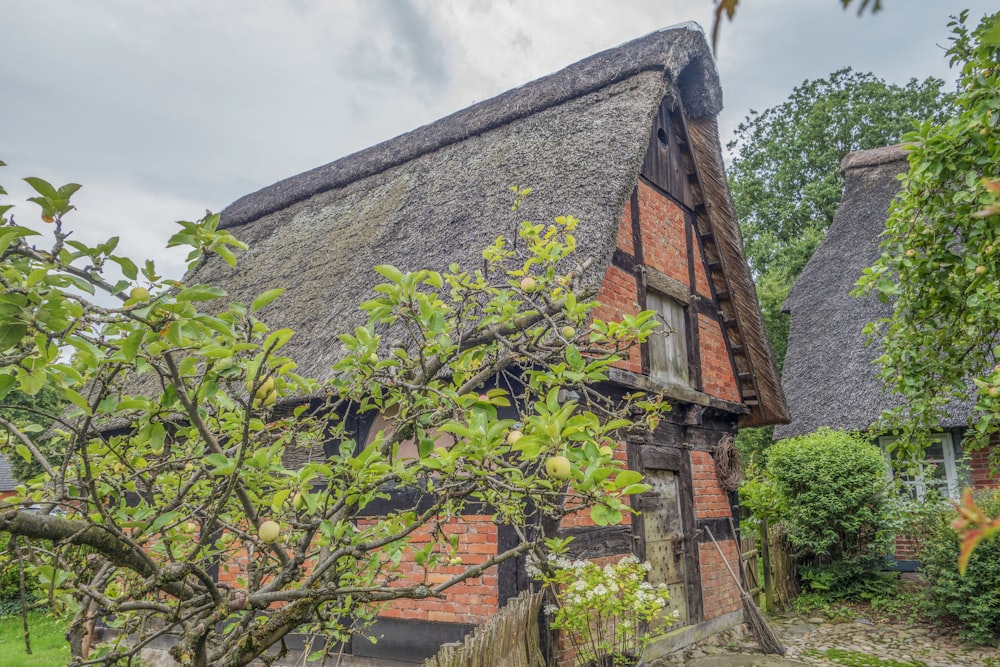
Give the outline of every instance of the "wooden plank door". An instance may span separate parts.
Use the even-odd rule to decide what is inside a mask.
[[[691,621],[688,613],[685,559],[686,543],[682,518],[678,478],[676,472],[659,469],[646,469],[644,480],[654,488],[642,496],[642,515],[646,557],[651,566],[648,579],[653,585],[666,584],[670,594],[668,613],[678,612],[673,626],[686,625]]]

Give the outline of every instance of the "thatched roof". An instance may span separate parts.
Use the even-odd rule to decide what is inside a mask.
[[[429,268],[440,270],[455,262],[471,269],[482,265],[481,250],[500,234],[513,234],[519,219],[545,220],[557,215],[572,215],[583,221],[576,233],[580,256],[594,258],[598,280],[612,259],[620,217],[638,176],[650,136],[653,117],[667,92],[679,97],[692,124],[708,123],[712,131],[699,133],[696,153],[708,156],[705,168],[721,170],[721,153],[713,119],[721,108],[721,93],[714,63],[701,29],[691,24],[660,31],[586,59],[561,71],[458,112],[429,125],[242,197],[222,212],[222,226],[250,245],[233,271],[217,260],[207,263],[193,279],[221,285],[237,300],[247,302],[264,290],[286,286],[287,292],[263,313],[268,322],[293,328],[298,334],[284,350],[298,360],[301,373],[327,378],[341,347],[336,335],[364,322],[357,307],[378,281],[371,267],[385,262],[406,270]],[[780,419],[784,405],[758,320],[738,331],[756,346],[754,370],[764,390],[755,418]],[[723,213],[711,219],[726,242],[724,258],[734,271],[747,272],[726,188],[715,188],[709,206]],[[756,296],[748,279],[736,281],[733,299],[756,314]],[[532,194],[516,219],[510,212],[512,184],[532,187]]]
[[[846,181],[843,197],[828,233],[791,290],[784,307],[791,317],[789,338],[782,379],[791,413],[792,423],[775,428],[775,438],[793,437],[811,432],[821,426],[859,431],[868,429],[883,411],[901,403],[900,397],[886,393],[873,362],[882,353],[877,343],[866,347],[862,327],[868,322],[891,315],[891,304],[880,303],[875,297],[857,298],[850,294],[863,269],[873,264],[880,254],[880,236],[884,229],[888,208],[901,186],[897,176],[907,170],[906,154],[899,145],[851,153],[843,159],[841,169]],[[953,406],[950,419],[942,427],[964,426],[968,412],[966,407]]]

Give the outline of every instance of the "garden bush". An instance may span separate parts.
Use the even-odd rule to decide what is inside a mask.
[[[988,540],[979,544],[972,556],[964,576],[958,573],[959,538],[950,523],[959,515],[950,504],[941,503],[927,506],[921,517],[921,547],[919,555],[923,571],[928,581],[927,593],[932,610],[939,614],[952,616],[958,620],[964,637],[981,644],[1000,644],[1000,540]],[[977,492],[975,501],[991,517],[1000,516],[1000,490]]]
[[[20,613],[22,601],[20,594],[19,581],[19,567],[9,543],[10,535],[6,533],[0,533],[0,617]],[[31,603],[35,598],[32,592],[35,581],[29,577],[26,582],[28,589],[27,598]]]
[[[886,555],[891,553],[898,514],[886,476],[886,464],[882,452],[863,438],[848,433],[822,428],[810,434],[777,442],[770,448],[766,472],[775,493],[775,503],[800,563],[800,573],[805,585],[828,600],[865,599],[884,594],[895,586],[895,578],[881,572]]]

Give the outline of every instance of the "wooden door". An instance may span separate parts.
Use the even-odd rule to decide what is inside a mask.
[[[642,497],[642,517],[645,540],[645,556],[651,567],[648,578],[653,585],[666,584],[670,594],[668,612],[677,612],[678,616],[673,627],[690,623],[687,599],[685,557],[686,543],[682,518],[678,476],[675,472],[661,469],[646,469],[644,480],[654,488]]]

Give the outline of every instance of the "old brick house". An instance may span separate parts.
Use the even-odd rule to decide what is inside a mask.
[[[861,328],[867,323],[892,314],[892,305],[871,297],[855,298],[851,293],[864,268],[871,266],[880,255],[879,245],[889,207],[901,187],[897,177],[909,167],[904,150],[898,145],[851,153],[844,158],[841,169],[845,179],[844,193],[829,232],[801,274],[786,300],[785,311],[791,315],[789,340],[783,375],[792,421],[775,429],[776,439],[807,434],[822,426],[859,432],[868,431],[883,411],[900,404],[903,398],[886,393],[874,362],[881,353],[879,345],[868,345]],[[931,489],[956,500],[965,486],[980,488],[998,485],[998,479],[990,473],[989,448],[964,453],[962,442],[975,402],[952,402],[925,459],[918,463],[918,474],[905,476],[901,481],[915,499],[922,500]],[[911,562],[916,552],[903,540],[897,542],[897,558]],[[893,437],[872,431],[872,440],[885,447]]]
[[[563,532],[574,535],[578,555],[594,558],[634,552],[653,563],[652,579],[670,584],[681,621],[668,643],[683,644],[702,634],[743,622],[739,593],[702,528],[708,525],[733,563],[737,558],[730,523],[734,500],[717,483],[713,454],[719,442],[742,425],[775,424],[788,416],[766,339],[724,175],[716,119],[722,103],[718,77],[705,37],[697,26],[681,26],[650,34],[381,144],[278,183],[240,199],[224,211],[221,224],[250,245],[234,272],[220,262],[206,267],[199,278],[226,288],[235,299],[243,299],[275,286],[291,286],[267,319],[298,332],[286,349],[306,375],[327,377],[340,347],[336,335],[360,323],[357,307],[378,279],[370,267],[387,262],[406,270],[481,264],[480,251],[502,231],[513,233],[508,185],[531,186],[529,216],[573,215],[582,221],[576,233],[580,254],[594,259],[600,276],[598,316],[607,319],[641,308],[657,309],[676,334],[656,337],[618,369],[613,378],[618,387],[663,390],[675,407],[654,436],[620,445],[619,455],[644,474],[655,489],[640,500],[642,516],[622,526],[596,527],[583,517],[564,522]],[[458,639],[527,585],[522,563],[512,561],[454,589],[445,601],[401,601],[386,612],[371,633],[381,638],[375,646],[359,638],[349,648],[355,655],[415,662],[444,642]],[[457,528],[465,552],[488,557],[517,538],[485,515],[465,517]],[[359,442],[371,431],[371,419],[357,423]]]

